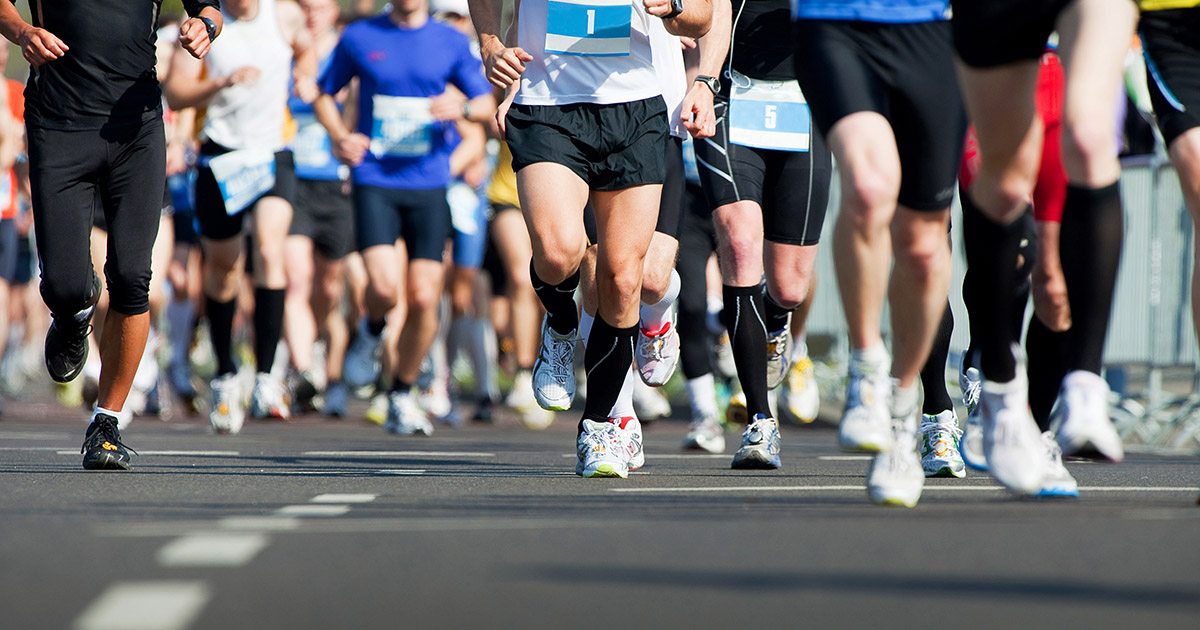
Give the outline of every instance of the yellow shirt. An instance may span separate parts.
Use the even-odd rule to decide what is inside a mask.
[[[1200,7],[1200,0],[1139,0],[1138,4],[1142,11],[1154,11]]]
[[[487,197],[494,205],[520,208],[515,175],[512,165],[512,157],[506,142],[500,142],[500,149],[492,179],[487,189]]]

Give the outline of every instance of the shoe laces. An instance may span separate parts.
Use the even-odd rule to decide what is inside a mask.
[[[93,421],[93,428],[86,437],[80,452],[81,454],[85,452],[89,446],[93,446],[107,442],[114,444],[135,454],[139,454],[136,450],[124,444],[121,440],[117,420],[110,416],[101,415],[96,417]]]
[[[665,347],[666,334],[661,334],[654,336],[646,335],[641,345],[640,350],[641,354],[652,360],[659,361],[663,360],[663,350]]]
[[[1063,468],[1061,448],[1054,436],[1049,430],[1041,434],[1042,442],[1046,449],[1049,461],[1053,469]]]
[[[546,348],[550,361],[549,361],[552,372],[556,377],[565,378],[569,376],[574,367],[571,359],[571,355],[573,351],[573,344],[570,339],[560,339],[550,336],[551,341]]]
[[[934,443],[940,440],[946,439],[953,444],[957,444],[961,439],[963,432],[957,423],[945,423],[934,421],[923,421],[920,427],[920,432],[930,444]]]

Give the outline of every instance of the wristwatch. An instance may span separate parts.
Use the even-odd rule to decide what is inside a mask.
[[[205,23],[208,38],[210,43],[214,41],[217,35],[217,28],[215,22],[207,17],[200,16],[196,18]]]
[[[697,75],[693,81],[702,83],[711,90],[714,95],[717,95],[721,89],[721,84],[719,79],[715,77],[703,75]]]
[[[664,19],[670,19],[679,16],[684,10],[683,0],[670,0],[671,12],[662,18]]]
[[[463,119],[469,122],[471,121],[472,110],[470,104],[470,100],[463,103],[462,109],[462,113]]]

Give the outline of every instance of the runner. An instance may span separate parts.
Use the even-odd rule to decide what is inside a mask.
[[[954,2],[954,33],[964,90],[980,148],[979,174],[963,201],[965,246],[968,264],[981,287],[972,309],[982,378],[980,405],[985,455],[990,473],[1013,494],[1026,495],[1038,492],[1049,468],[1041,435],[1029,411],[1029,386],[1018,351],[1013,348],[1018,333],[1012,328],[1014,270],[1025,226],[1018,219],[1026,212],[1036,179],[1043,138],[1035,109],[1038,63],[1051,32],[1057,29],[1066,82],[1062,127],[1062,152],[1069,183],[1063,205],[1062,231],[1072,236],[1061,241],[1060,252],[1071,316],[1070,336],[1065,361],[1069,370],[1060,392],[1063,418],[1056,437],[1065,454],[1090,446],[1114,462],[1123,458],[1123,447],[1108,417],[1108,387],[1100,373],[1122,240],[1122,211],[1118,182],[1120,171],[1112,126],[1117,108],[1123,61],[1137,16],[1136,6],[1126,0],[1082,0],[1046,3],[1032,0],[999,4]]]
[[[16,223],[22,204],[21,186],[17,171],[18,162],[26,152],[24,134],[24,105],[23,86],[18,82],[5,78],[4,85],[0,90],[0,155],[0,360],[5,356],[10,335],[9,322],[10,307],[13,296],[13,284],[16,279],[19,247],[19,237]],[[0,68],[8,67],[9,43],[2,43],[0,47]],[[0,394],[0,417],[4,412],[4,399]]]
[[[42,272],[41,292],[54,317],[46,338],[45,364],[53,380],[64,383],[78,376],[87,358],[87,338],[100,283],[91,266],[88,240],[96,201],[114,231],[105,268],[112,312],[105,322],[100,351],[102,364],[97,401],[82,449],[85,469],[129,469],[130,459],[117,426],[148,335],[150,262],[161,207],[165,153],[160,90],[154,74],[154,29],[160,2],[149,0],[99,4],[73,0],[57,3],[54,12],[34,11],[32,26],[23,20],[12,3],[0,3],[0,33],[19,45],[32,70],[26,93],[26,118],[38,254]],[[223,21],[214,0],[187,0],[184,4],[191,18],[181,28],[180,42],[185,53],[199,59],[207,55]]]
[[[838,160],[842,195],[834,242],[837,275],[852,344],[847,401],[838,434],[843,449],[877,452],[868,472],[868,493],[873,502],[913,507],[918,501],[925,480],[917,452],[917,380],[943,315],[951,269],[947,233],[951,201],[965,123],[952,64],[951,36],[945,0],[900,0],[884,3],[867,0],[796,0],[796,71],[816,124]],[[890,358],[880,335],[881,306],[890,294],[894,353]]]
[[[385,431],[403,435],[430,435],[433,427],[417,407],[411,391],[438,327],[437,315],[443,284],[442,260],[451,219],[445,191],[451,177],[449,132],[456,121],[485,122],[495,114],[495,103],[467,37],[450,27],[430,19],[427,0],[404,0],[394,3],[389,13],[354,23],[345,30],[319,83],[323,93],[315,105],[318,118],[329,132],[338,158],[353,167],[355,224],[358,251],[362,253],[370,283],[366,303],[366,314],[346,358],[345,378],[353,388],[371,384],[378,377],[381,342],[388,314],[403,298],[408,307],[399,338],[399,360],[391,367],[393,375]],[[345,125],[332,97],[357,76],[359,83],[357,126],[353,131]],[[462,94],[446,92],[451,84]]]
[[[277,347],[282,334],[286,287],[285,242],[291,220],[296,187],[293,154],[286,146],[285,133],[289,80],[294,82],[296,92],[310,100],[315,97],[315,58],[301,9],[288,0],[227,0],[223,9],[227,24],[225,45],[202,63],[176,54],[166,86],[169,103],[175,108],[207,106],[202,131],[195,205],[204,249],[205,309],[218,369],[211,383],[212,401],[209,417],[215,432],[237,434],[244,423],[243,389],[233,357],[233,329],[246,254],[245,229],[248,216],[252,216],[250,234],[253,242],[254,354],[256,373],[249,407],[253,417],[287,419],[291,412],[282,379],[271,374]]]

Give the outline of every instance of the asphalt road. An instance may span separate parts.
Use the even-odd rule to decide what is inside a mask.
[[[214,437],[201,421],[138,420],[125,439],[142,453],[129,473],[93,473],[78,467],[83,422],[53,405],[11,405],[0,426],[0,628],[211,628],[234,629],[489,627],[619,628],[800,627],[1115,627],[1196,628],[1200,613],[1200,460],[1133,455],[1123,465],[1068,463],[1083,489],[1080,500],[1014,500],[976,472],[965,480],[931,480],[916,510],[870,506],[862,486],[866,459],[838,452],[830,427],[784,428],[784,469],[773,473],[730,471],[728,456],[684,456],[678,449],[685,423],[662,421],[646,429],[647,467],[627,480],[583,480],[573,476],[573,416],[538,434],[502,417],[495,426],[440,429],[432,438],[396,438],[358,420],[249,424],[239,437]]]

